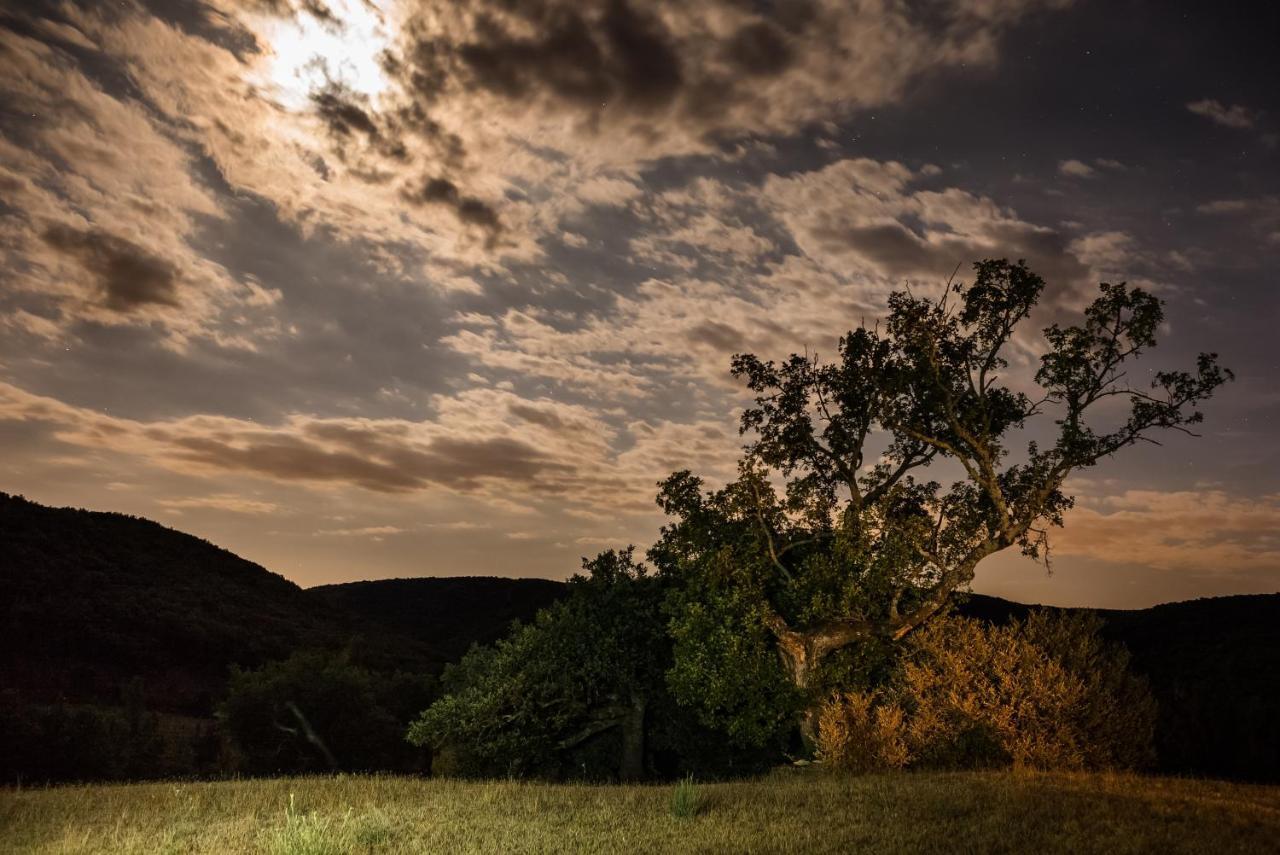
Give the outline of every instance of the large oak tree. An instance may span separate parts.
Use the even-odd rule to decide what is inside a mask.
[[[658,503],[675,518],[649,556],[664,571],[683,579],[672,622],[676,660],[669,679],[678,696],[698,704],[707,718],[749,742],[780,726],[787,704],[812,709],[821,666],[839,651],[899,639],[943,608],[953,592],[969,583],[983,558],[1012,547],[1047,562],[1049,533],[1073,502],[1063,489],[1067,478],[1138,442],[1155,442],[1162,431],[1189,431],[1203,418],[1196,406],[1232,377],[1211,354],[1201,354],[1193,371],[1158,371],[1138,385],[1131,374],[1132,361],[1153,346],[1164,315],[1159,299],[1140,289],[1105,283],[1077,325],[1047,327],[1039,338],[1024,336],[1046,283],[1022,263],[990,259],[977,264],[971,283],[950,283],[938,299],[894,293],[884,324],[844,335],[834,362],[795,354],[781,364],[742,354],[733,360],[733,373],[746,382],[756,402],[742,414],[741,429],[750,436],[736,482],[711,493],[688,471],[663,481]],[[1010,371],[1010,352],[1040,352],[1038,370]],[[924,476],[936,472],[950,480],[949,486]],[[1011,445],[1021,438],[1025,450],[1011,455]]]

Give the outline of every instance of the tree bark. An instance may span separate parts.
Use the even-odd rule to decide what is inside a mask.
[[[643,696],[633,695],[628,713],[622,724],[622,735],[623,743],[620,767],[620,778],[625,781],[633,781],[641,779],[645,776],[645,756],[646,748],[645,733],[647,700]]]

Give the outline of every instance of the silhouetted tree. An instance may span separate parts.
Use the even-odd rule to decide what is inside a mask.
[[[705,719],[725,726],[744,740],[759,740],[779,728],[796,707],[807,709],[802,729],[810,743],[820,666],[849,646],[897,640],[935,614],[985,557],[1014,546],[1030,557],[1048,561],[1048,533],[1073,501],[1061,490],[1067,477],[1163,430],[1185,431],[1202,419],[1196,406],[1232,375],[1204,353],[1193,372],[1156,372],[1145,390],[1125,380],[1131,361],[1153,345],[1163,317],[1161,301],[1139,289],[1105,283],[1078,325],[1045,328],[1034,396],[1004,379],[1008,353],[1046,284],[1023,264],[991,259],[976,264],[974,282],[950,284],[937,300],[895,292],[884,327],[856,329],[842,338],[833,364],[797,354],[779,365],[750,355],[735,355],[732,368],[754,394],[756,403],[742,414],[741,430],[756,437],[746,448],[736,482],[711,493],[689,472],[675,473],[662,484],[658,502],[674,519],[649,555],[659,567],[683,580],[674,603],[675,663],[670,680],[679,698],[699,705]],[[1043,419],[1052,419],[1055,436],[1048,445],[1031,441],[1015,460],[1008,453],[1013,434]],[[936,464],[959,476],[949,487],[917,475]],[[1114,399],[1128,410],[1106,428],[1096,413]]]

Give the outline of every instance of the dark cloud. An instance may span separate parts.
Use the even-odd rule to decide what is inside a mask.
[[[303,433],[272,432],[154,437],[172,443],[178,459],[217,469],[240,470],[276,479],[350,483],[377,492],[394,493],[421,490],[434,485],[463,490],[476,489],[483,480],[500,480],[533,484],[542,474],[564,468],[527,443],[508,437],[473,439],[442,437],[425,444],[415,443],[393,431],[384,433],[375,429],[340,426],[312,426]]]
[[[706,46],[682,33],[672,32],[663,21],[663,4],[637,4],[622,0],[602,2],[507,2],[503,0],[481,0],[473,5],[475,23],[463,40],[423,33],[392,66],[425,101],[455,83],[513,100],[539,97],[597,114],[603,110],[645,113],[669,108],[686,96],[686,107],[701,104],[708,89],[732,95],[733,81],[703,61]],[[772,14],[779,19],[777,24],[758,16],[724,39],[719,51],[733,73],[748,76],[779,74],[792,63],[793,51],[785,30],[800,31],[813,19],[812,4],[783,4]]]
[[[933,274],[946,265],[947,257],[955,253],[939,246],[931,246],[901,223],[892,223],[863,226],[823,227],[814,231],[814,236],[829,250],[841,251],[846,246],[871,262],[884,273],[894,276],[925,273]],[[962,254],[964,249],[955,247]]]
[[[450,208],[462,223],[481,227],[494,235],[502,229],[499,218],[493,207],[477,197],[462,195],[453,181],[440,177],[426,180],[418,189],[406,191],[403,195],[407,200],[416,204],[440,204]]]
[[[785,34],[778,28],[767,22],[757,22],[743,27],[727,42],[725,54],[735,65],[747,75],[775,75],[785,70],[794,60],[793,50]]]
[[[717,350],[728,353],[746,350],[747,338],[739,331],[730,326],[716,321],[707,320],[698,324],[688,331],[688,337],[691,341],[708,345]]]
[[[369,114],[351,98],[350,94],[338,88],[330,88],[313,94],[312,99],[319,117],[324,120],[330,132],[342,136],[349,136],[354,132],[359,132],[374,140],[380,137],[380,132]]]
[[[328,6],[321,0],[300,0],[299,8],[323,23],[337,28],[341,23]]]
[[[507,407],[510,413],[525,421],[558,431],[565,427],[565,422],[554,410],[526,404],[512,404]]]
[[[455,52],[470,84],[508,98],[521,98],[533,91],[550,93],[559,100],[599,108],[616,99],[645,109],[663,106],[673,98],[682,81],[681,63],[668,32],[656,16],[635,9],[625,0],[611,0],[601,14],[588,17],[579,4],[556,5],[545,3],[507,4],[521,25],[534,27],[535,35],[517,35],[509,25],[486,9],[479,12],[472,39],[453,46],[437,40],[420,44],[414,52],[421,78],[439,80],[450,53]]]
[[[178,306],[179,273],[176,267],[132,242],[97,229],[79,230],[63,225],[55,225],[45,230],[42,237],[50,247],[72,257],[95,279],[100,290],[98,297],[102,305],[114,311],[126,313],[148,305]]]
[[[850,250],[869,262],[883,274],[892,277],[919,277],[936,280],[945,278],[958,265],[966,273],[971,261],[995,255],[1026,260],[1054,289],[1051,295],[1067,298],[1081,287],[1092,287],[1088,269],[1071,250],[1069,237],[1059,232],[1018,222],[1000,223],[988,226],[981,242],[959,235],[935,234],[928,240],[899,222],[862,226],[842,226],[815,229],[813,236],[834,256]]]
[[[390,128],[391,133],[385,133],[367,107],[367,98],[339,84],[331,84],[311,94],[311,98],[316,114],[324,123],[332,139],[336,142],[339,155],[346,157],[345,143],[358,136],[370,147],[382,155],[395,161],[406,162],[411,159],[408,150],[397,128]]]
[[[612,69],[617,91],[625,101],[644,107],[664,105],[671,100],[682,82],[681,61],[665,29],[655,16],[636,11],[623,0],[612,0],[604,17],[602,28],[613,58]]]

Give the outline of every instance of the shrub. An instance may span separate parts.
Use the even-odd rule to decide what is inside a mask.
[[[1102,622],[1088,614],[1057,616],[1037,611],[1026,620],[1001,627],[959,618],[937,619],[914,634],[906,646],[898,677],[876,693],[847,693],[833,697],[820,711],[819,746],[822,757],[834,768],[853,771],[914,766],[965,768],[1004,766],[1050,769],[1098,769],[1143,767],[1151,762],[1155,705],[1144,682],[1129,673],[1127,652],[1103,642],[1098,633]]]
[[[877,703],[877,696],[871,692],[849,692],[835,696],[820,708],[818,724],[819,757],[833,768],[844,771],[863,772],[886,768],[902,768],[910,758],[910,750],[907,744],[903,709],[894,703]]]

